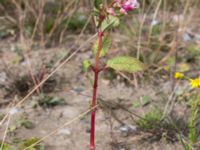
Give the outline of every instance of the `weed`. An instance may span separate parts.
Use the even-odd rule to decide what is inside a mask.
[[[139,6],[138,2],[136,0],[112,1],[111,0],[110,4],[106,5],[103,0],[94,0],[94,17],[95,23],[98,33],[98,38],[97,40],[94,44],[92,50],[95,61],[94,65],[91,64],[89,60],[84,60],[83,63],[83,71],[84,69],[87,73],[87,70],[92,70],[94,74],[93,86],[92,107],[93,108],[97,107],[96,106],[97,92],[98,87],[98,83],[99,73],[107,68],[111,68],[117,71],[124,71],[130,73],[132,73],[143,70],[144,66],[143,65],[140,61],[135,58],[128,56],[119,56],[109,59],[105,64],[101,64],[101,62],[100,58],[106,56],[111,45],[111,39],[109,34],[110,28],[114,28],[120,24],[120,18],[125,15],[126,15]],[[95,114],[96,110],[94,109],[91,113],[91,121],[90,140],[90,144],[89,148],[90,150],[94,150],[95,148]]]
[[[151,101],[151,98],[148,96],[146,95],[139,98],[139,99],[134,101],[133,103],[133,107],[135,107],[135,108],[148,105]]]
[[[38,141],[39,141],[39,139],[35,137],[34,137],[20,141],[18,141],[17,146],[18,149],[21,150],[22,150],[30,146]],[[44,146],[41,144],[34,146],[27,149],[28,150],[44,150]]]
[[[26,140],[16,139],[16,141],[15,141],[17,145],[15,146],[16,145],[12,145],[5,143],[4,144],[1,150],[23,150],[30,146],[34,143],[38,141],[39,139],[35,137],[31,137],[33,138],[24,139]],[[41,144],[36,145],[38,146],[34,146],[27,149],[28,150],[44,150],[44,146]]]
[[[35,128],[35,126],[33,122],[25,118],[21,118],[17,120],[18,124],[21,126],[25,127],[27,129],[31,129]]]
[[[140,119],[136,122],[137,124],[140,128],[148,130],[148,129],[152,129],[157,128],[160,123],[161,123],[162,119],[162,111],[158,109],[156,109],[151,111],[147,113],[146,113],[144,117]]]
[[[193,95],[193,98],[190,98],[189,104],[191,108],[191,110],[188,122],[188,136],[186,141],[184,140],[180,137],[180,140],[185,150],[193,150],[195,148],[196,144],[198,138],[197,127],[196,128],[198,116],[200,103],[200,95],[198,91],[198,88],[200,88],[200,77],[199,77],[192,79],[188,77],[181,73],[177,72],[175,74],[175,78],[178,79],[183,79],[188,80],[192,88],[197,90],[196,94]]]
[[[59,105],[61,105],[65,104],[65,103],[64,99],[57,97],[49,96],[45,94],[40,94],[38,98],[39,98],[38,101],[39,105],[45,107],[51,107]]]

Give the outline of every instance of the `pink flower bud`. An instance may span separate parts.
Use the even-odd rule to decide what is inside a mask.
[[[138,4],[137,0],[125,0],[122,4],[121,9],[122,7],[125,11],[126,9],[126,12],[131,11],[134,9],[139,7],[139,2]]]
[[[112,15],[115,16],[116,16],[115,9],[119,9],[121,14],[126,15],[129,13],[127,12],[134,10],[134,9],[139,7],[139,2],[138,4],[137,0],[114,0],[114,2],[113,7],[107,9],[107,12]]]
[[[120,9],[121,14],[127,15],[127,11],[123,8]]]
[[[107,11],[107,13],[112,14],[110,15],[116,16],[116,14],[114,10],[114,8],[108,8]]]

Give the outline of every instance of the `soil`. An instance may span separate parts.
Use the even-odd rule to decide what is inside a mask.
[[[123,77],[119,75],[111,81],[106,79],[102,72],[100,76],[98,93],[99,105],[97,109],[96,124],[96,150],[182,150],[183,148],[178,141],[171,142],[163,137],[156,141],[156,134],[144,131],[139,129],[135,121],[138,119],[134,114],[142,116],[151,109],[156,106],[163,110],[167,101],[161,97],[168,95],[167,94],[170,90],[170,85],[169,81],[161,82],[156,87],[154,82],[144,83],[137,87],[131,84],[126,84]],[[41,138],[45,136],[90,108],[90,103],[92,91],[92,87],[84,74],[81,70],[81,61],[86,58],[92,58],[89,45],[79,52],[52,77],[57,84],[47,84],[48,89],[45,94],[49,96],[56,97],[64,99],[64,104],[48,107],[44,107],[37,104],[37,100],[43,89],[35,93],[31,96],[21,105],[16,109],[14,114],[12,114],[9,126],[18,126],[15,130],[7,134],[6,143],[14,144],[14,139],[27,139],[31,137]],[[38,49],[25,52],[29,58],[29,62],[12,49],[17,47],[17,43],[12,44],[10,40],[0,42],[1,52],[0,68],[1,80],[1,87],[0,94],[1,100],[0,113],[3,114],[9,110],[6,106],[12,105],[22,99],[20,91],[14,86],[14,92],[10,92],[9,88],[13,89],[14,80],[28,75],[30,79],[30,62],[32,73],[36,75],[42,66],[47,64],[52,65],[64,55],[68,52],[69,45],[63,45],[58,48],[44,49]],[[90,115],[89,114],[71,123],[46,139],[41,143],[45,146],[45,150],[88,150],[89,138]],[[136,108],[132,104],[143,96],[148,96],[150,100],[149,104]],[[34,124],[34,128],[28,129],[23,126],[19,126],[17,123],[22,116],[29,120]],[[0,139],[3,139],[5,129],[7,121],[0,127]],[[25,95],[34,86],[26,80],[23,82],[28,82],[29,88],[25,90]],[[52,70],[47,68],[47,74]],[[177,109],[184,109],[180,105]]]

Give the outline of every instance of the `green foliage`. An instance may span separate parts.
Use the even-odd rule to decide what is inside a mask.
[[[162,26],[159,24],[155,25],[154,25],[152,29],[152,36],[160,36],[161,30],[162,30]]]
[[[188,132],[189,144],[192,149],[193,144],[196,142],[198,137],[197,134],[196,124],[199,110],[200,100],[200,94],[198,95],[196,95],[198,96],[194,98],[196,99],[192,99],[191,102],[191,114],[188,122],[189,134]]]
[[[0,12],[1,16],[0,21],[0,38],[6,38],[10,36],[14,36],[15,34],[19,33],[19,30],[23,30],[22,32],[25,38],[32,38],[38,42],[44,36],[44,43],[50,40],[57,41],[58,37],[59,37],[63,34],[63,30],[76,30],[80,31],[80,30],[85,24],[87,19],[86,15],[88,15],[87,12],[82,13],[82,9],[75,9],[78,8],[83,7],[82,4],[75,1],[66,1],[62,0],[58,1],[54,1],[48,0],[41,3],[37,0],[34,1],[30,0],[17,0],[15,3],[11,0],[0,0]],[[19,22],[18,11],[19,9],[23,15],[24,14],[22,27]],[[41,11],[41,15],[39,15],[40,13]],[[79,5],[79,7],[76,6]]]
[[[194,55],[199,55],[200,54],[199,47],[197,45],[190,43],[192,44],[189,44],[187,48],[189,52],[193,54]]]
[[[19,124],[27,129],[33,129],[35,127],[34,123],[29,120],[25,118],[22,118],[18,120],[18,122]]]
[[[76,13],[76,14],[71,17],[73,18],[70,18],[69,23],[69,29],[73,30],[82,29],[86,23],[87,21],[86,15],[85,17],[84,15],[80,13]]]
[[[117,71],[123,71],[127,72],[132,73],[136,72],[141,71],[145,68],[144,67],[143,63],[138,60],[138,59],[128,56],[116,56],[118,57],[111,58],[111,59],[107,61],[107,67],[112,68]]]
[[[199,61],[200,59],[200,47],[197,45],[192,43],[190,44],[189,44],[187,48],[189,52],[189,53],[191,56],[189,57],[196,59],[194,60]]]
[[[191,112],[188,122],[188,140],[184,141],[180,136],[180,141],[183,146],[185,150],[192,150],[194,149],[194,145],[197,141],[198,137],[198,134],[196,126],[197,122],[199,109],[200,103],[200,94],[197,94],[195,97],[190,100]]]
[[[94,0],[94,5],[96,9],[100,9],[100,6],[103,2],[103,0]]]
[[[10,125],[8,129],[8,133],[15,133],[16,129],[17,131],[17,126],[15,125]]]
[[[5,143],[4,142],[3,147],[2,144],[3,143],[0,143],[0,147],[2,147],[2,149],[3,150],[10,150],[9,145]]]
[[[85,72],[87,72],[90,66],[91,66],[91,62],[88,60],[84,60],[82,63],[82,70]]]
[[[75,13],[72,17],[68,18],[65,20],[64,19],[61,25],[61,28],[69,28],[67,29],[72,30],[74,31],[80,29],[82,29],[86,23],[87,19],[83,14],[79,13]]]
[[[16,134],[17,129],[21,127],[25,127],[27,129],[31,129],[35,128],[35,127],[34,123],[24,117],[20,118],[17,119],[15,124],[10,125],[8,129],[8,133],[13,134],[11,135]]]
[[[12,145],[5,143],[4,142],[2,149],[0,150],[17,150],[19,149],[15,149],[17,148]],[[2,146],[1,143],[2,144],[0,140],[0,147]]]
[[[64,99],[58,97],[54,97],[43,94],[42,93],[39,97],[39,105],[46,107],[52,107],[57,105],[61,105],[65,104],[65,103]]]
[[[107,35],[103,37],[102,42],[102,48],[100,53],[100,57],[102,57],[106,55],[111,45],[111,39],[109,35]],[[98,39],[94,44],[92,49],[93,55],[95,58],[98,48]]]
[[[162,118],[162,111],[158,109],[156,109],[154,110],[149,112],[145,114],[145,116],[141,119],[140,119],[136,122],[139,127],[143,129],[152,129],[154,128],[161,122]]]
[[[52,18],[45,19],[47,20],[44,22],[44,29],[46,33],[49,33],[51,30],[54,24],[55,18],[52,17]]]
[[[18,150],[22,150],[34,144],[39,141],[39,139],[35,137],[31,137],[33,138],[26,139],[22,141],[19,142],[17,148],[18,146]],[[33,146],[27,149],[28,150],[44,150],[44,148],[40,143],[39,145]]]
[[[189,134],[188,137],[191,142],[191,143],[195,143],[197,139],[197,135],[196,126],[195,127],[197,117],[198,109],[193,109],[192,112],[192,114],[191,114],[188,126],[189,130]]]
[[[187,143],[183,140],[181,136],[179,134],[179,139],[184,149],[185,150],[191,150],[190,147],[189,143]]]
[[[111,15],[108,15],[106,18],[106,20],[105,18],[101,25],[101,30],[104,31],[109,28],[113,27],[117,27],[118,26],[120,22],[119,18]]]

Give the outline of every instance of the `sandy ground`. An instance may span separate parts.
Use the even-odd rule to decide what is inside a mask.
[[[169,89],[169,83],[162,83],[158,86],[153,88],[153,85],[140,85],[137,89],[132,85],[127,85],[123,82],[117,80],[123,78],[119,76],[112,82],[104,78],[102,74],[101,75],[99,83],[98,98],[104,100],[105,106],[98,107],[96,121],[96,150],[183,150],[182,146],[177,142],[171,143],[163,139],[154,142],[150,142],[147,140],[141,140],[145,137],[148,137],[148,133],[141,132],[137,127],[134,120],[135,116],[122,109],[120,106],[114,104],[121,104],[129,111],[143,116],[156,102],[161,108],[165,105],[158,93],[163,89],[161,88]],[[12,133],[7,134],[6,141],[8,143],[12,143],[15,138],[24,139],[32,137],[36,137],[40,138],[44,137],[64,124],[76,117],[90,108],[90,104],[92,89],[89,82],[81,71],[81,60],[91,56],[90,52],[86,51],[79,53],[74,57],[55,74],[54,76],[60,85],[53,87],[53,90],[48,95],[65,99],[65,104],[48,108],[44,108],[40,106],[33,108],[33,104],[37,99],[38,95],[36,93],[28,98],[17,110],[14,115],[11,116],[11,120],[8,126],[16,125],[20,117],[24,116],[34,124],[34,128],[30,129],[20,126]],[[88,150],[89,136],[90,116],[85,114],[85,116],[66,126],[44,140],[41,144],[45,145],[45,150]],[[7,45],[1,48],[1,72],[6,74],[6,78],[2,83],[4,85],[11,84],[9,81],[9,76],[13,76],[27,74],[28,67],[27,62],[22,61],[17,63],[12,62],[20,57],[14,52],[12,50],[13,45]],[[40,49],[35,51],[28,52],[29,60],[32,66],[34,73],[43,64],[53,61],[62,57],[66,51],[66,47],[54,48],[47,50]],[[133,102],[137,100],[143,95],[148,95],[151,100],[150,104],[138,109],[133,107]],[[5,97],[6,91],[3,85],[1,89],[1,102],[11,102],[20,100],[21,97],[14,95]],[[0,128],[0,138],[2,140],[6,125],[6,121]],[[9,110],[2,104],[0,108],[0,113],[4,113]],[[7,71],[5,71],[11,69],[11,74],[9,75]],[[5,64],[7,65],[7,69],[5,69]]]

